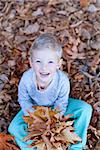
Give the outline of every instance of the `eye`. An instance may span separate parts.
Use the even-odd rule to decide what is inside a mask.
[[[42,61],[38,60],[37,59],[36,63],[40,63]]]
[[[50,64],[51,64],[55,63],[52,61],[47,62]]]

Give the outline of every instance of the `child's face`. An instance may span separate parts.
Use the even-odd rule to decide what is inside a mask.
[[[33,67],[36,74],[37,82],[38,82],[45,85],[45,84],[47,85],[51,82],[56,71],[59,67],[59,60],[55,51],[51,50],[47,48],[46,48],[42,50],[37,50],[36,52],[36,49],[33,53],[33,62],[31,63],[31,67]]]

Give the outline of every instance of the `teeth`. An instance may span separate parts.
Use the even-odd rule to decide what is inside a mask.
[[[49,75],[49,73],[44,74],[46,73],[41,73],[39,74],[45,75]]]
[[[50,74],[48,73],[46,74],[40,73],[42,76],[46,76]]]

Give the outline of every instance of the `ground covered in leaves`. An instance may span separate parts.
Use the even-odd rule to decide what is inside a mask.
[[[100,104],[99,100],[100,96],[100,71],[99,73],[100,67],[99,65],[100,61],[100,50],[100,1],[98,0],[61,0],[1,0],[0,3],[0,132],[7,133],[7,128],[15,114],[19,111],[20,107],[17,101],[17,89],[19,81],[23,72],[29,68],[28,55],[28,51],[32,43],[37,36],[41,33],[45,32],[49,32],[56,36],[61,43],[63,47],[63,65],[61,69],[65,71],[69,74],[71,85],[71,91],[70,96],[76,98],[82,99],[87,102],[93,106],[93,114],[92,118],[91,123],[88,130],[88,139],[86,148],[89,150],[99,149],[98,144],[100,133],[100,120],[99,122],[100,107],[99,109]]]

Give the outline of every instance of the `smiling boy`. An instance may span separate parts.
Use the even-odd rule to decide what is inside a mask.
[[[18,100],[20,105],[22,109],[16,116],[11,123],[9,127],[9,132],[16,137],[14,138],[21,149],[22,150],[34,150],[26,147],[30,142],[31,141],[25,142],[22,141],[23,137],[27,135],[27,126],[23,119],[23,115],[28,115],[28,111],[35,111],[32,107],[33,105],[46,106],[50,107],[53,106],[60,109],[60,113],[59,115],[60,119],[61,119],[63,115],[72,114],[75,120],[74,123],[75,131],[82,139],[82,143],[79,143],[71,145],[70,150],[82,150],[86,143],[86,138],[87,130],[90,120],[92,112],[92,109],[90,105],[83,101],[70,98],[69,99],[70,85],[69,80],[67,76],[64,72],[59,69],[61,65],[62,48],[61,47],[54,36],[48,33],[44,33],[37,38],[32,45],[30,49],[30,64],[31,68],[23,74],[23,75],[19,84],[18,91]],[[88,111],[88,116],[87,114]]]
[[[42,49],[39,51],[34,51],[33,54],[33,59],[31,65],[31,66],[34,70],[36,74],[36,76],[37,84],[40,90],[41,90],[41,88],[45,89],[49,86],[52,81],[56,71],[59,65],[59,61],[58,57],[57,57],[55,52],[50,50],[51,49],[45,48],[42,51]],[[47,56],[46,54],[47,52]]]

